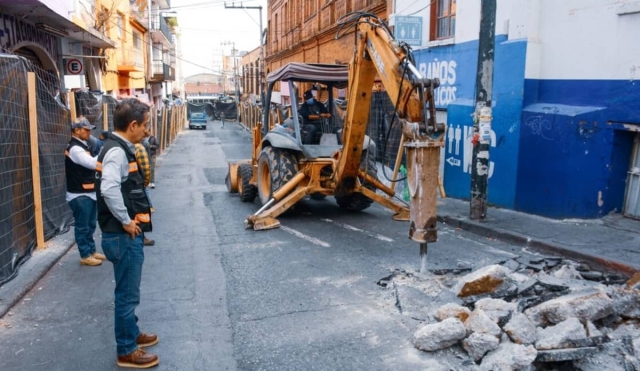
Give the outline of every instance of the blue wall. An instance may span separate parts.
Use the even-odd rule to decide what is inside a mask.
[[[470,192],[470,168],[472,148],[470,134],[473,124],[471,115],[474,110],[475,85],[477,64],[478,40],[453,45],[424,49],[415,53],[416,61],[420,70],[429,78],[438,77],[441,81],[441,87],[436,90],[436,105],[447,109],[447,123],[449,128],[445,141],[445,154],[444,185],[448,196],[468,200]],[[509,208],[515,208],[516,186],[518,164],[520,121],[524,96],[524,78],[526,47],[526,40],[508,41],[505,35],[498,35],[495,39],[496,45],[494,61],[492,144],[490,151],[491,164],[488,195],[490,203]]]
[[[640,131],[640,83],[633,80],[545,80],[525,79],[526,40],[508,41],[505,35],[497,35],[496,40],[493,100],[493,135],[490,156],[491,164],[488,197],[490,204],[554,218],[596,218],[622,209],[631,153],[636,130]],[[430,78],[439,77],[442,85],[436,91],[436,106],[447,109],[448,132],[445,141],[444,185],[448,196],[463,199],[469,199],[470,187],[471,140],[470,136],[474,104],[478,40],[463,43],[420,50],[415,53],[416,61],[421,72]]]
[[[612,211],[622,211],[627,173],[635,133],[621,123],[640,123],[640,85],[632,81],[612,80],[535,80],[527,79],[525,83],[525,107],[522,114],[518,175],[515,209],[555,218],[592,218],[604,216]]]

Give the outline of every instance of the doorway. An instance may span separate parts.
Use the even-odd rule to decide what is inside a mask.
[[[630,167],[628,173],[624,209],[623,215],[630,218],[640,219],[640,132],[635,136]]]

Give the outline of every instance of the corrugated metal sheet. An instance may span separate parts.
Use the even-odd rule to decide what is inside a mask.
[[[332,82],[335,87],[339,88],[346,87],[348,82],[348,65],[310,64],[292,62],[271,73],[267,77],[267,82],[270,83],[279,81],[290,80],[305,82]]]

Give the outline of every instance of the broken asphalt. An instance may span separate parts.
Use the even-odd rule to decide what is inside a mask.
[[[461,200],[447,198],[438,200],[438,221],[482,236],[498,240],[535,251],[565,257],[587,264],[592,268],[620,273],[626,276],[631,276],[640,270],[640,221],[623,217],[619,214],[613,214],[600,219],[588,220],[556,220],[500,208],[489,207],[486,220],[480,221],[469,219],[469,202]],[[67,252],[74,244],[72,230],[48,241],[48,250],[34,251],[32,257],[22,265],[16,278],[0,287],[0,319],[4,316]]]

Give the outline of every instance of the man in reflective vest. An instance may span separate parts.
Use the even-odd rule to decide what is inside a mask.
[[[93,236],[96,228],[97,212],[95,187],[94,182],[96,163],[96,157],[92,157],[87,141],[91,134],[91,130],[95,128],[87,119],[81,116],[75,120],[72,126],[72,137],[65,151],[65,169],[67,185],[66,199],[73,213],[75,226],[74,231],[75,240],[81,257],[80,264],[88,266],[99,266],[106,257],[97,252]]]
[[[108,260],[113,264],[115,281],[114,297],[115,310],[114,328],[117,347],[117,363],[119,367],[138,368],[149,368],[159,364],[159,358],[140,349],[158,344],[158,337],[154,334],[144,333],[140,331],[135,310],[140,301],[140,289],[142,266],[144,261],[143,242],[143,232],[151,232],[152,228],[149,202],[144,189],[144,179],[136,161],[135,144],[142,141],[149,119],[149,106],[132,97],[118,103],[114,111],[114,130],[105,142],[97,160],[96,169],[96,186],[98,209],[98,222],[102,231],[102,248]]]

